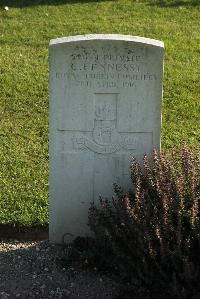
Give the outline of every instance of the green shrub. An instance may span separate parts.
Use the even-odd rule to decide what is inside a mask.
[[[100,255],[108,267],[123,277],[131,287],[131,297],[137,293],[136,298],[140,298],[139,293],[141,293],[141,298],[200,298],[200,286],[199,282],[200,272],[200,154],[199,147],[193,150],[184,145],[179,151],[174,150],[169,154],[154,152],[151,157],[144,156],[142,165],[134,159],[131,165],[131,174],[134,191],[125,194],[119,186],[114,187],[115,191],[112,201],[106,200],[101,198],[99,206],[92,205],[89,211],[89,225],[94,234],[101,253]]]

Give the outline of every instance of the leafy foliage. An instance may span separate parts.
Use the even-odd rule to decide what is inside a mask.
[[[179,152],[174,150],[169,154],[159,153],[155,150],[151,158],[144,156],[142,166],[137,160],[133,160],[131,166],[131,173],[134,192],[125,194],[119,186],[115,186],[115,191],[112,201],[100,199],[100,206],[92,205],[89,211],[89,225],[94,233],[98,244],[103,244],[102,257],[108,256],[106,263],[131,284],[134,290],[140,286],[145,286],[146,294],[143,298],[200,298],[200,286],[198,282],[200,275],[200,155],[199,148],[191,149],[184,145]]]

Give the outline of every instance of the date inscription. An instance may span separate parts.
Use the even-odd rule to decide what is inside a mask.
[[[79,47],[73,51],[77,52],[70,55],[67,60],[67,68],[65,72],[55,72],[55,78],[59,80],[67,80],[77,87],[92,88],[135,88],[140,81],[145,82],[153,81],[158,80],[157,74],[149,72],[145,64],[143,51],[141,51],[141,55],[137,54],[138,51],[123,49],[126,53],[122,55],[119,54],[105,53],[105,50],[101,49],[100,54],[96,50],[82,47]]]

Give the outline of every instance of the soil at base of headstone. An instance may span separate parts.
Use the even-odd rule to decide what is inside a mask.
[[[69,246],[63,245],[57,245],[49,243],[48,238],[48,226],[39,227],[16,227],[9,225],[0,225],[0,299],[20,298],[21,299],[29,298],[44,299],[53,298],[74,299],[78,298],[87,299],[132,299],[132,288],[130,292],[125,284],[116,275],[101,273],[95,268],[83,269],[81,265],[79,267],[77,261],[71,265],[67,261],[67,256],[69,256]],[[144,297],[137,296],[133,299]]]
[[[43,299],[52,298],[79,299],[77,298],[88,299],[105,299],[118,298],[118,284],[110,277],[105,275],[101,275],[96,269],[84,270],[63,263],[67,254],[68,247],[50,244],[47,240],[39,241],[25,241],[13,239],[1,239],[0,244],[0,299],[17,298],[23,299],[28,298],[36,298]]]
[[[0,239],[14,239],[26,241],[35,240],[47,240],[48,238],[48,225],[40,226],[34,226],[30,227],[22,226],[16,226],[9,224],[0,224]]]

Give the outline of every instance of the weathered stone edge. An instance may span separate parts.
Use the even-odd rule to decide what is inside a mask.
[[[153,39],[137,36],[126,35],[114,34],[90,34],[86,35],[81,35],[71,36],[60,38],[58,38],[50,40],[49,46],[53,46],[58,44],[71,42],[86,41],[105,40],[118,41],[116,40],[123,41],[127,41],[139,43],[147,44],[155,46],[164,48],[164,43],[161,41]]]

